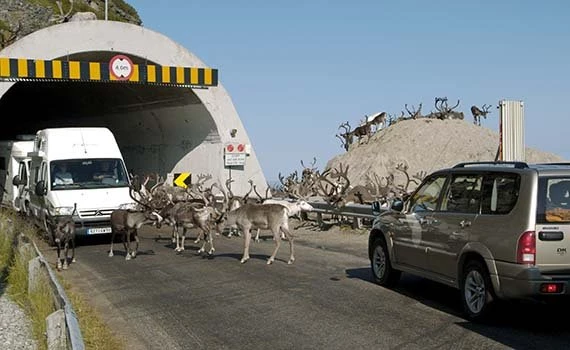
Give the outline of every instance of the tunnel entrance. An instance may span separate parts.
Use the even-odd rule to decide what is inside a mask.
[[[54,25],[32,33],[0,51],[0,114],[8,122],[0,131],[0,139],[12,140],[18,135],[35,134],[37,130],[50,127],[96,126],[109,128],[115,136],[129,170],[135,174],[158,174],[172,177],[174,173],[211,174],[213,181],[223,184],[230,175],[234,181],[231,188],[236,195],[243,195],[249,190],[251,181],[262,191],[267,184],[246,131],[228,94],[218,81],[217,70],[208,67],[196,56],[164,35],[136,25],[110,21],[82,21]],[[245,144],[249,152],[244,166],[228,168],[224,161],[224,148],[228,143]],[[124,81],[113,81],[110,77],[110,60],[117,55],[127,56],[134,68],[133,75]]]

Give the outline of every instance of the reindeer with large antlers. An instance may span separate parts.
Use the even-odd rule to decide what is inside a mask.
[[[492,107],[489,104],[488,107],[485,103],[480,110],[476,105],[471,106],[471,112],[473,116],[475,125],[481,126],[481,117],[485,118],[486,120],[486,115],[492,112],[488,110]]]
[[[459,119],[463,120],[464,116],[463,112],[458,112],[454,110],[460,105],[460,101],[458,98],[457,104],[451,107],[448,106],[448,97],[435,97],[435,108],[437,111],[436,113],[432,113],[435,117],[442,120],[449,119]]]
[[[422,107],[422,103],[420,103],[418,108],[417,111],[413,105],[412,107],[412,111],[409,110],[407,106],[407,104],[405,104],[405,108],[409,115],[409,118],[414,120],[422,117],[421,111]]]
[[[346,198],[347,192],[350,187],[350,182],[347,173],[349,168],[349,164],[343,169],[342,162],[337,169],[326,169],[323,173],[318,176],[317,183],[319,194],[328,204],[336,208],[343,207],[346,203]]]
[[[56,4],[59,10],[60,14],[54,14],[50,20],[50,21],[58,23],[61,23],[68,22],[71,16],[71,14],[73,10],[74,1],[73,0],[69,0],[70,6],[69,10],[65,13],[64,12],[62,2],[61,0],[56,0]]]
[[[135,189],[132,185],[129,189],[130,197],[141,207],[138,209],[118,209],[113,211],[110,218],[112,230],[111,239],[111,245],[109,253],[109,257],[114,257],[113,245],[116,233],[121,234],[123,243],[126,253],[125,260],[129,260],[136,257],[139,244],[138,229],[146,224],[155,224],[159,228],[162,221],[162,217],[159,213],[161,208],[156,207],[156,202],[142,194],[140,189]],[[130,243],[132,236],[135,240],[135,246],[132,250]]]

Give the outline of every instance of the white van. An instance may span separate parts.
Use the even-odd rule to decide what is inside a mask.
[[[25,211],[25,202],[29,197],[28,177],[30,160],[28,153],[32,151],[34,146],[33,135],[19,135],[16,140],[0,141],[0,189],[2,201],[1,202],[2,206],[8,207],[18,211]],[[14,178],[20,174],[19,180],[14,182]]]
[[[50,128],[37,131],[33,152],[29,154],[31,161],[31,185],[33,190],[30,196],[30,207],[32,215],[38,225],[46,230],[50,242],[52,238],[48,223],[54,216],[65,215],[73,215],[77,235],[111,234],[110,217],[111,212],[119,207],[132,206],[134,202],[129,193],[130,181],[122,155],[114,136],[109,129],[102,127],[72,127],[68,128]]]

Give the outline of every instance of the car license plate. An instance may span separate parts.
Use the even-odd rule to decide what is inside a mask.
[[[101,234],[110,233],[112,232],[112,228],[110,227],[104,227],[100,228],[92,228],[88,229],[87,233],[90,234]]]

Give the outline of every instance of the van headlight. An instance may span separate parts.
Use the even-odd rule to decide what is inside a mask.
[[[64,206],[66,207],[58,207],[54,208],[53,212],[55,216],[72,215],[73,215],[74,209],[74,207],[70,207]]]

